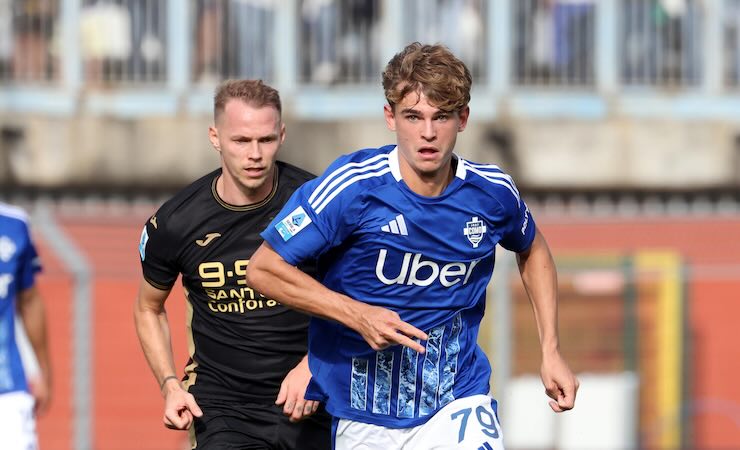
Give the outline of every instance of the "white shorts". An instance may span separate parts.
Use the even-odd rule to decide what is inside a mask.
[[[0,437],[1,445],[4,450],[37,450],[38,446],[36,434],[35,420],[33,411],[34,403],[33,397],[28,392],[10,392],[12,393],[0,394]]]
[[[455,400],[440,410],[426,423],[413,428],[395,429],[344,419],[338,421],[335,438],[335,450],[393,450],[397,449],[422,450],[462,449],[467,450],[504,450],[503,436],[499,422],[493,407],[493,399],[486,395],[478,395]]]

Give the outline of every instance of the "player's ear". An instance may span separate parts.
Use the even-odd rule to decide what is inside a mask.
[[[218,131],[216,127],[215,126],[210,126],[208,131],[209,139],[213,147],[219,152],[221,151],[218,136]]]
[[[393,109],[394,107],[388,104],[384,105],[384,115],[385,119],[388,129],[392,131],[396,131],[395,117]]]
[[[465,107],[461,109],[458,113],[460,123],[459,124],[458,128],[458,132],[463,132],[466,127],[470,112],[470,110],[469,106],[465,106]]]
[[[282,123],[281,121],[280,130],[280,139],[279,143],[282,145],[284,142],[286,135],[286,128],[285,123]]]

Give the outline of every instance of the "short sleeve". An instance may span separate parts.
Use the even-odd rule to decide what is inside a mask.
[[[534,239],[536,232],[536,226],[533,218],[524,200],[506,202],[504,205],[506,212],[505,216],[507,219],[501,239],[499,243],[508,250],[518,253],[525,251],[530,247]]]
[[[157,215],[153,215],[144,226],[140,237],[139,250],[139,254],[144,278],[154,287],[165,290],[171,288],[175,282],[179,273],[176,262],[173,257],[175,250],[172,238],[165,222],[159,219]]]
[[[19,259],[18,276],[20,282],[19,286],[20,290],[24,290],[33,286],[35,282],[35,275],[41,270],[41,266],[38,254],[27,227],[25,227],[26,241]]]
[[[345,188],[340,184],[333,185],[332,174],[337,166],[343,164],[339,159],[320,177],[303,184],[292,196],[272,222],[261,235],[287,263],[294,265],[309,259],[316,259],[326,251],[340,244],[356,228],[359,205],[357,186]]]

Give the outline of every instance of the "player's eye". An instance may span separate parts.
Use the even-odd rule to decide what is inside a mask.
[[[448,120],[449,119],[449,115],[445,114],[441,114],[435,117],[439,121],[443,122]]]

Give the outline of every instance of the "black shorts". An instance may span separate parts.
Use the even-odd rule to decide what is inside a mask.
[[[322,406],[314,415],[292,424],[282,411],[282,406],[271,404],[238,404],[198,402],[204,416],[195,419],[193,428],[194,436],[193,448],[200,450],[249,450],[253,449],[286,450],[331,450],[331,418]]]

